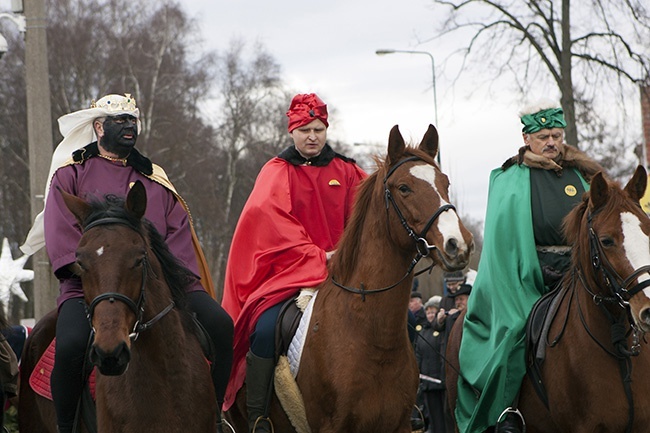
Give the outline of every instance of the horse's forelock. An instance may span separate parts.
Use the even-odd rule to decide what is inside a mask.
[[[82,225],[84,228],[96,221],[107,218],[114,218],[123,220],[130,226],[134,228],[140,227],[140,220],[127,211],[124,206],[125,200],[118,196],[111,194],[105,195],[103,200],[96,199],[92,199],[87,202],[91,209],[89,213]]]

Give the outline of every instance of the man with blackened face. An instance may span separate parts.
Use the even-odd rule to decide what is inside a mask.
[[[94,126],[100,148],[100,153],[103,149],[109,156],[120,158],[125,158],[129,155],[137,140],[138,131],[137,130],[137,120],[134,116],[126,114],[115,116],[109,116],[105,118],[99,118],[94,121]]]
[[[219,417],[230,372],[232,355],[233,323],[230,317],[214,298],[214,287],[184,200],[178,194],[162,168],[140,153],[135,146],[141,126],[135,99],[129,95],[109,94],[92,103],[89,108],[70,113],[59,118],[60,131],[64,138],[55,150],[45,192],[46,201],[43,213],[36,218],[34,225],[21,249],[27,254],[32,254],[45,245],[54,272],[60,283],[60,292],[57,299],[58,317],[56,328],[57,348],[50,383],[57,419],[57,432],[62,433],[73,433],[76,409],[80,398],[83,384],[84,349],[91,333],[83,300],[82,280],[74,273],[75,252],[82,234],[75,217],[67,210],[60,191],[65,191],[86,200],[101,199],[106,195],[126,197],[132,185],[139,181],[144,185],[147,195],[145,218],[156,228],[173,254],[193,275],[185,286],[188,307],[206,330],[219,356],[212,364],[211,374],[216,396],[214,404],[216,426],[214,431],[223,433],[223,423]],[[193,368],[204,368],[203,363]]]

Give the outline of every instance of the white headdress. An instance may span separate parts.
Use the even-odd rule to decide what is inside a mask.
[[[92,101],[90,108],[81,110],[64,115],[58,119],[60,132],[64,137],[53,153],[52,160],[45,188],[44,201],[46,200],[49,192],[51,180],[56,170],[64,165],[70,160],[72,153],[96,140],[93,124],[94,119],[109,116],[115,116],[127,114],[139,119],[139,110],[136,106],[136,100],[129,94],[121,95],[109,94],[96,101]],[[26,255],[32,255],[45,245],[44,232],[43,211],[37,215],[24,243],[20,248]],[[138,132],[142,128],[138,119]]]

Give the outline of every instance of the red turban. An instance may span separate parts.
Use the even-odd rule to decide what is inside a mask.
[[[286,114],[289,118],[288,127],[289,132],[290,132],[297,128],[312,122],[313,120],[318,119],[322,121],[326,127],[329,126],[327,119],[328,115],[326,104],[315,94],[311,93],[312,94],[299,94],[294,97]]]

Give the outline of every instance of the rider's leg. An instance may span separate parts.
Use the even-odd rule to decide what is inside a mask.
[[[247,355],[246,384],[247,407],[250,432],[258,433],[271,431],[270,421],[268,419],[268,409],[270,401],[275,363],[275,327],[282,305],[282,302],[266,310],[257,321],[254,332],[250,335],[251,349]]]
[[[197,319],[205,329],[213,343],[215,351],[215,358],[211,373],[216,395],[218,408],[218,418],[219,428],[221,428],[221,409],[231,370],[233,350],[233,339],[234,327],[232,319],[224,309],[205,291],[196,291],[188,293],[188,303],[190,308],[196,315]]]
[[[82,375],[85,353],[91,330],[89,325],[83,300],[79,298],[73,298],[64,302],[59,309],[56,330],[56,346],[55,359],[51,379],[51,388],[57,419],[58,432],[63,433],[71,433],[73,429],[75,416],[83,385],[83,379]]]

